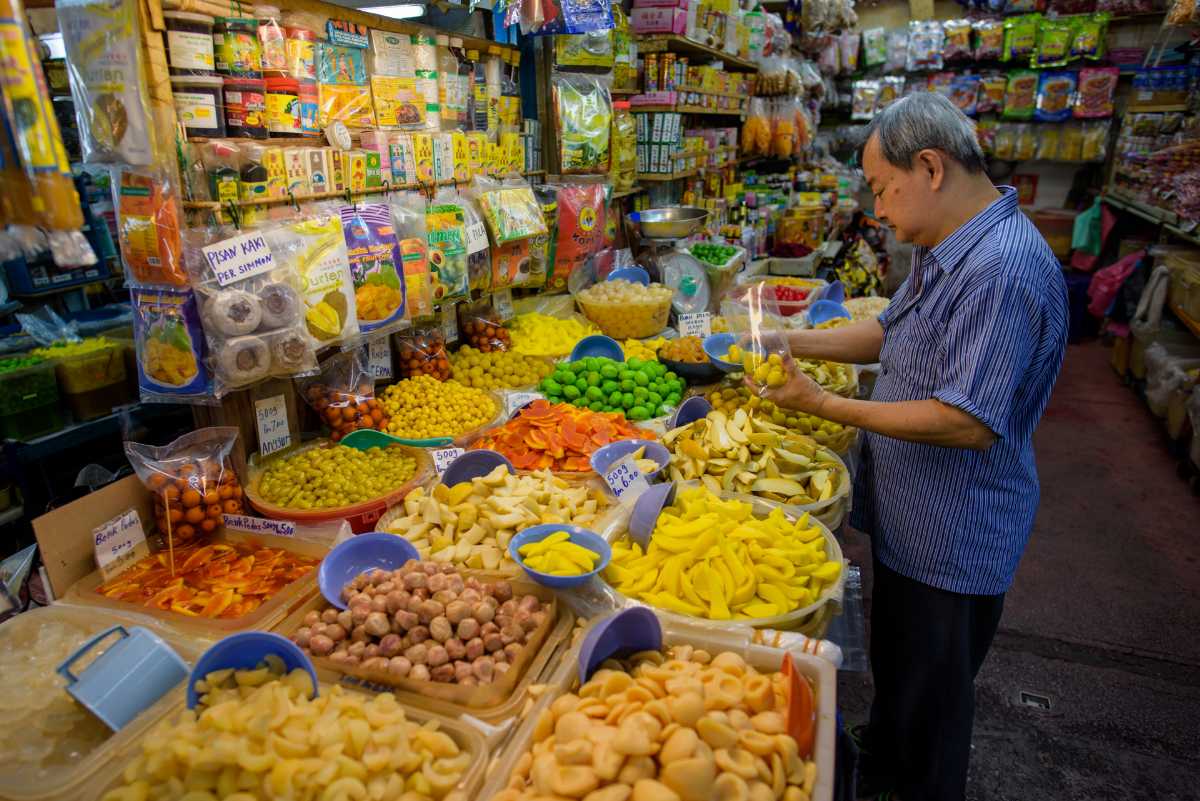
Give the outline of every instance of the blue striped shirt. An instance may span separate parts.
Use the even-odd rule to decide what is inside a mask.
[[[1016,192],[1010,187],[999,187],[1002,196],[932,249],[915,247],[911,272],[880,319],[885,334],[873,400],[891,402],[934,398],[967,412],[985,424],[998,438],[987,451],[931,446],[864,432],[852,524],[872,535],[875,554],[884,565],[912,579],[956,593],[992,595],[1007,592],[1028,539],[1040,496],[1031,438],[1048,401],[1063,360],[1067,333],[1066,287],[1058,261],[1030,220],[1018,210]]]

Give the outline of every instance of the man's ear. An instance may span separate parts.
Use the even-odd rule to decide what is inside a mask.
[[[916,157],[916,167],[928,176],[931,188],[935,191],[939,189],[945,178],[945,162],[941,153],[934,149],[928,148],[919,151]]]

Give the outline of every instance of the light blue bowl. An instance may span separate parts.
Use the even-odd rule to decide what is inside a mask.
[[[587,357],[599,357],[608,358],[618,362],[625,362],[624,353],[619,343],[610,337],[603,335],[590,335],[580,340],[574,347],[568,360],[571,363]]]
[[[380,532],[358,534],[334,547],[322,560],[318,570],[318,583],[323,596],[332,605],[339,609],[346,609],[347,605],[340,595],[346,584],[360,574],[374,569],[393,570],[402,566],[410,560],[419,560],[420,556],[415,547],[402,536]]]
[[[644,458],[654,460],[659,466],[657,470],[642,474],[650,481],[655,481],[670,462],[670,451],[658,441],[640,439],[618,440],[596,450],[590,457],[590,463],[593,469],[601,476],[618,460],[624,456],[632,453],[641,447],[645,447]]]
[[[648,286],[650,282],[648,272],[644,269],[640,267],[628,267],[612,271],[606,278],[607,281],[624,280],[634,283],[638,283],[644,286]]]
[[[510,474],[515,472],[513,465],[506,457],[494,450],[480,449],[465,452],[458,457],[447,467],[442,476],[440,483],[452,487],[457,484],[469,481],[477,477],[483,477],[489,475],[498,465],[504,465]]]
[[[543,586],[554,589],[565,589],[581,586],[607,567],[611,559],[611,548],[605,540],[594,532],[577,526],[561,524],[542,524],[519,531],[510,541],[509,548],[510,557],[525,570],[532,579]],[[566,531],[569,535],[569,541],[600,554],[600,559],[592,571],[578,576],[556,576],[543,573],[526,566],[518,548],[528,543],[537,542],[557,531]]]
[[[712,363],[724,372],[739,372],[743,370],[742,365],[724,360],[730,346],[736,343],[737,335],[726,332],[709,335],[703,340],[703,348]]]
[[[199,659],[192,670],[187,686],[187,706],[194,709],[200,698],[194,686],[212,672],[224,669],[255,669],[269,653],[276,655],[283,661],[286,673],[296,669],[304,669],[311,678],[315,697],[318,693],[318,679],[312,662],[300,647],[282,635],[260,631],[247,631],[228,636],[215,643]]]
[[[821,299],[814,302],[807,312],[810,325],[815,326],[836,318],[852,319],[852,315],[841,303],[830,300]]]
[[[713,408],[710,402],[705,398],[700,396],[694,396],[683,401],[670,418],[667,429],[668,431],[688,424],[706,416]]]
[[[585,683],[600,665],[609,658],[620,657],[647,650],[662,650],[662,626],[655,614],[645,607],[631,607],[617,612],[597,622],[585,637],[580,649],[578,662],[580,681]]]

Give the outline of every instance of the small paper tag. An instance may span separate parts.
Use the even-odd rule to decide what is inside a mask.
[[[228,529],[250,534],[267,534],[284,537],[295,537],[295,524],[289,521],[268,519],[245,515],[222,514],[224,526]]]
[[[466,249],[468,254],[472,254],[490,247],[485,227],[483,222],[476,222],[466,227]]]
[[[447,345],[457,341],[458,335],[455,303],[452,303],[441,307],[441,320],[443,335]]]
[[[390,345],[388,337],[384,337],[368,343],[368,371],[373,379],[389,379],[393,377]]]
[[[431,455],[438,475],[443,474],[450,464],[465,452],[462,448],[449,447],[431,451]]]
[[[291,436],[287,413],[286,399],[282,394],[255,401],[255,411],[260,455],[266,456],[288,447],[291,443]]]
[[[524,391],[526,392],[514,392],[509,394],[506,399],[506,414],[511,417],[516,411],[532,401],[542,397],[540,393]]]
[[[678,316],[678,328],[681,336],[692,336],[704,338],[711,334],[711,315],[707,312],[698,312],[700,313],[682,314]]]
[[[507,289],[498,292],[493,295],[493,307],[499,317],[503,322],[512,319],[514,315],[513,302],[511,290]]]
[[[202,248],[202,252],[219,285],[223,287],[236,282],[274,270],[275,266],[273,255],[263,233],[249,233]]]
[[[149,551],[141,521],[136,510],[131,509],[93,529],[94,552],[97,564],[106,579],[121,572],[128,563],[149,555]]]
[[[650,488],[647,480],[633,463],[632,455],[627,454],[610,467],[604,474],[604,480],[617,498],[622,499],[627,495],[633,499]]]

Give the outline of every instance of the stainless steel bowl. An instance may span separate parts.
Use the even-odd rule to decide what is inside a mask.
[[[646,210],[627,215],[627,221],[630,226],[638,229],[642,237],[653,239],[676,239],[690,236],[702,228],[709,215],[709,211],[703,208],[679,206]]]

